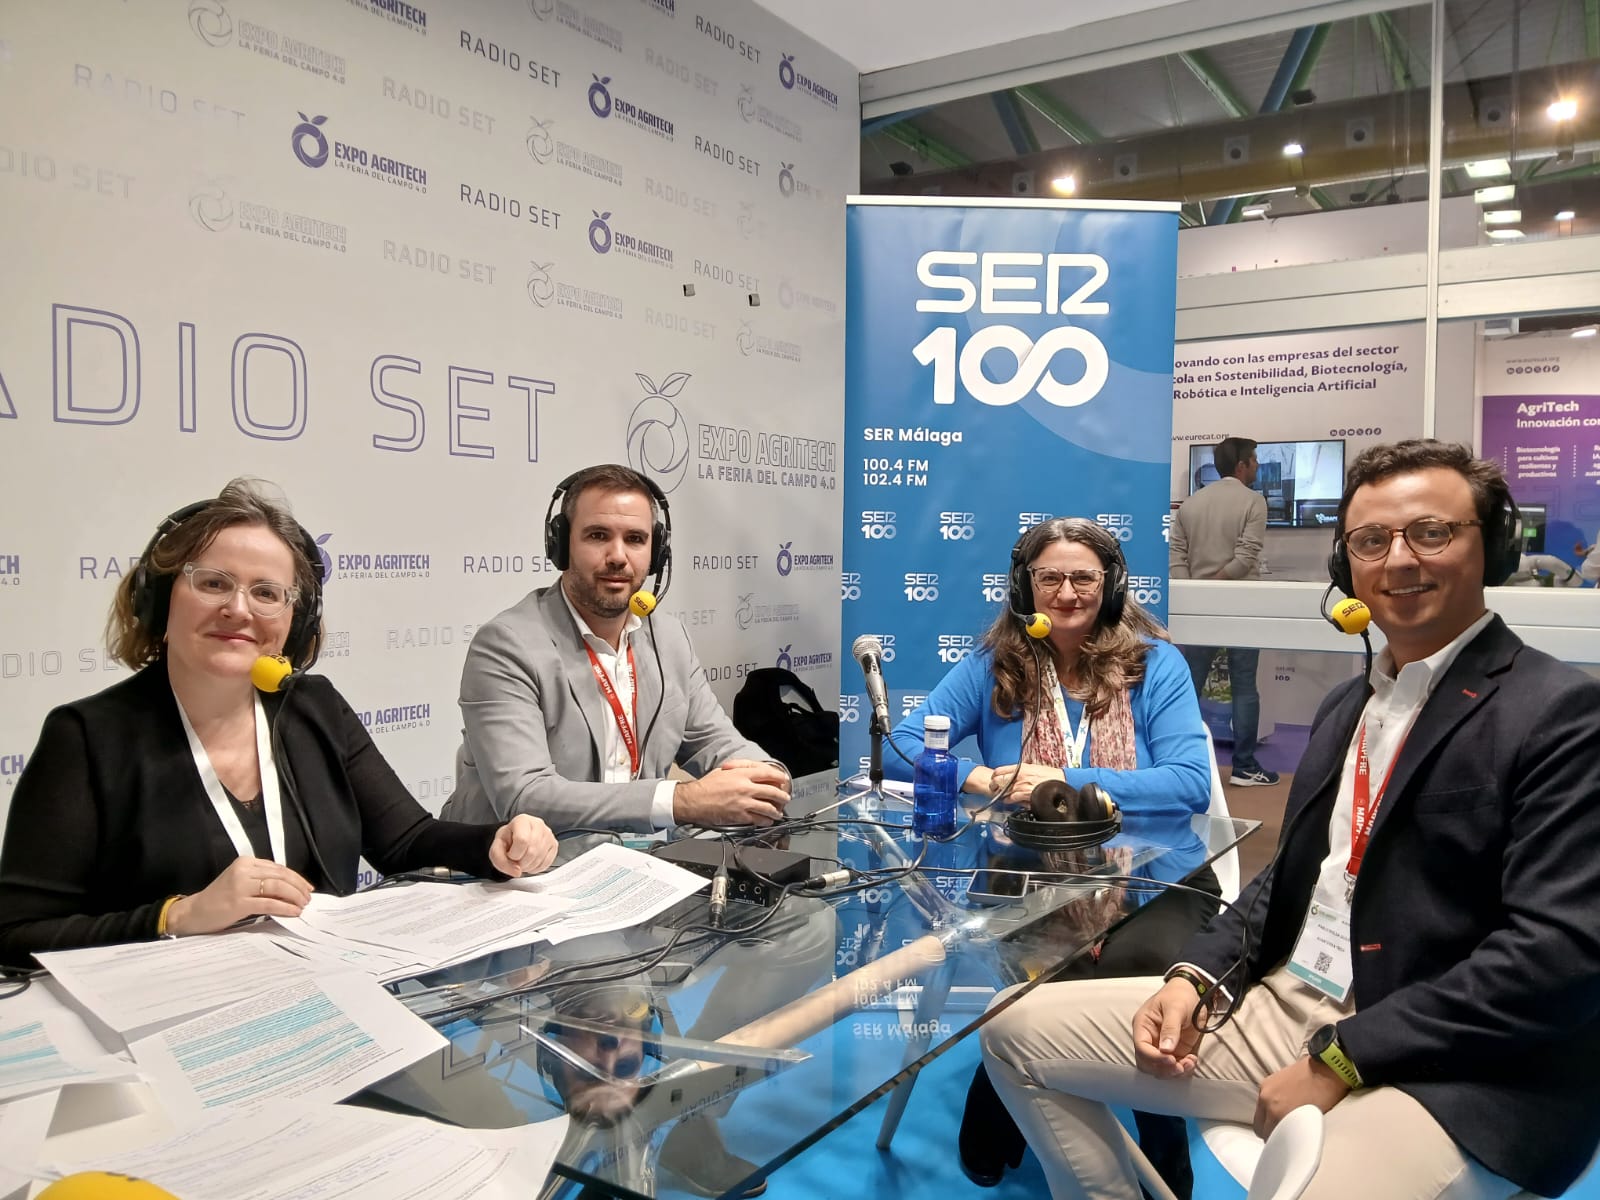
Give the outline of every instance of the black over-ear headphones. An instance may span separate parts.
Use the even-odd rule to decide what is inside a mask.
[[[207,499],[187,505],[164,518],[143,551],[134,572],[131,598],[134,617],[157,641],[165,634],[176,573],[157,572],[151,565],[151,555],[160,543],[187,521],[207,510],[215,501]],[[311,567],[313,584],[309,595],[301,595],[294,606],[293,615],[282,652],[296,667],[313,642],[322,617],[323,574],[321,564],[321,551],[312,535],[302,526],[295,524],[302,543],[300,550]]]
[[[1082,518],[1056,518],[1049,522],[1084,531],[1088,536],[1087,542],[1100,558],[1105,568],[1101,605],[1096,622],[1097,628],[1119,624],[1125,609],[1128,585],[1128,571],[1125,558],[1114,536],[1095,523]],[[1011,610],[1026,621],[1035,610],[1032,581],[1024,548],[1029,538],[1039,526],[1034,526],[1021,534],[1012,549],[1008,601]]]
[[[547,507],[545,522],[545,553],[559,571],[565,571],[570,563],[571,533],[570,521],[561,509],[561,501],[571,486],[596,469],[591,467],[574,472],[557,484]],[[655,482],[646,475],[624,468],[616,468],[635,478],[640,489],[646,491],[652,499],[659,516],[652,524],[651,552],[647,572],[659,581],[669,568],[671,560],[671,524],[670,509],[665,494]]]
[[[1034,788],[1027,808],[1015,811],[1007,818],[1006,833],[1017,846],[1038,851],[1074,851],[1096,847],[1116,836],[1122,826],[1122,812],[1108,792],[1091,782],[1077,789],[1063,780],[1049,779]]]
[[[1511,496],[1507,493],[1481,528],[1484,548],[1483,584],[1490,587],[1502,585],[1518,568],[1523,544],[1520,510]],[[1334,585],[1347,596],[1354,597],[1353,572],[1347,547],[1344,540],[1345,529],[1342,515],[1335,531],[1333,544],[1328,561],[1328,573]]]

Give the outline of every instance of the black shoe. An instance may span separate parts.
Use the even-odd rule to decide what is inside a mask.
[[[757,1165],[730,1152],[724,1144],[714,1122],[707,1118],[697,1117],[681,1121],[670,1130],[661,1146],[658,1164],[664,1175],[685,1190],[702,1197],[718,1197],[757,1172]],[[767,1190],[767,1179],[761,1178],[735,1194],[744,1197],[758,1197]]]
[[[998,1185],[1007,1167],[1020,1166],[1026,1146],[1023,1136],[995,1091],[984,1068],[981,1064],[975,1073],[967,1095],[958,1140],[958,1163],[965,1176],[978,1187],[990,1188]]]

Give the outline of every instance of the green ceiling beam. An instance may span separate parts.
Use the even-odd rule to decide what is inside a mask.
[[[1533,182],[1539,185],[1556,182],[1590,178],[1600,174],[1600,163],[1593,163],[1575,167],[1560,171],[1541,172]]]
[[[1228,116],[1235,119],[1253,115],[1250,107],[1203,51],[1182,52],[1178,56],[1206,89],[1211,93]]]
[[[1031,107],[1063,134],[1078,144],[1093,144],[1105,140],[1102,134],[1064,104],[1034,85],[1026,85],[1012,90],[1017,99]]]
[[[1380,12],[1369,16],[1369,21],[1395,86],[1399,90],[1410,90],[1416,85],[1411,69],[1409,52],[1405,42],[1388,14]]]
[[[1337,201],[1328,193],[1320,188],[1314,187],[1309,190],[1309,198],[1320,210],[1327,211],[1338,207]]]
[[[1590,59],[1600,58],[1600,0],[1585,0],[1584,10],[1585,28],[1586,56]]]
[[[903,121],[883,128],[880,133],[917,153],[930,162],[942,168],[953,169],[971,165],[971,159],[952,147],[925,132],[912,121]]]

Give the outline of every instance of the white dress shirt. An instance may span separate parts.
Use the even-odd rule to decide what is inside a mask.
[[[1347,868],[1351,853],[1356,764],[1363,728],[1369,769],[1369,779],[1375,801],[1410,730],[1437,685],[1463,647],[1489,624],[1494,614],[1487,611],[1453,640],[1429,657],[1408,664],[1395,674],[1392,655],[1387,645],[1377,657],[1369,678],[1373,690],[1349,745],[1329,826],[1329,851],[1321,865],[1312,898],[1313,903],[1343,909],[1347,907]],[[1347,965],[1341,975],[1348,979],[1351,966]]]
[[[642,619],[630,611],[615,650],[605,638],[595,634],[574,606],[562,586],[561,595],[585,643],[592,651],[614,687],[623,711],[632,723],[634,717],[635,681],[627,662],[631,636],[643,625]],[[597,782],[614,783],[629,782],[633,777],[631,758],[617,722],[607,701],[604,741],[602,751],[602,778]],[[656,829],[666,829],[674,824],[674,798],[677,781],[663,779],[658,782],[652,797],[651,822]],[[642,743],[644,728],[634,728],[635,744]],[[648,724],[649,718],[645,715],[643,724]]]

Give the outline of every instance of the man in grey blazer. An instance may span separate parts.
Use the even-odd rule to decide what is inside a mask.
[[[562,573],[557,584],[536,590],[480,628],[468,651],[459,692],[465,737],[457,759],[457,785],[442,812],[451,819],[488,821],[521,812],[537,815],[557,830],[583,826],[649,831],[679,824],[768,824],[780,817],[789,798],[789,773],[735,729],[708,686],[682,621],[661,614],[642,619],[629,605],[652,574],[659,581],[670,569],[670,529],[664,497],[649,479],[623,466],[600,465],[577,472],[558,485],[546,523],[546,553]],[[664,778],[674,762],[694,779],[678,782]]]

